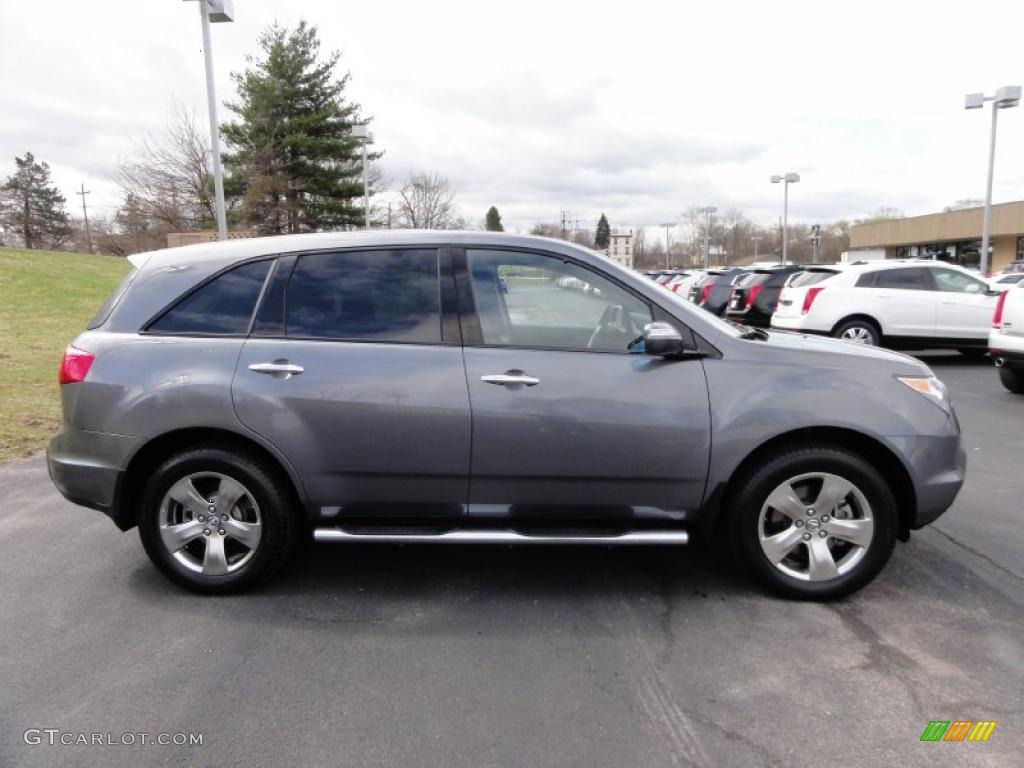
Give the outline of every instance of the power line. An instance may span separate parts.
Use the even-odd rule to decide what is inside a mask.
[[[82,183],[79,191],[75,193],[78,194],[82,197],[83,216],[86,230],[88,253],[93,253],[90,228],[87,212],[86,200],[85,195],[92,193],[84,189],[84,183]]]

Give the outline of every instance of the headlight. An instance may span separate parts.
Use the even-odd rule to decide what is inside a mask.
[[[897,380],[919,393],[931,399],[945,408],[949,408],[949,401],[947,389],[943,383],[935,376],[897,376]]]

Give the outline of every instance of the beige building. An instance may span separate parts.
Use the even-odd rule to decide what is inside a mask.
[[[850,232],[851,259],[856,257],[856,249],[885,249],[886,258],[934,257],[971,268],[979,267],[983,211],[981,207],[898,219],[890,219],[852,225]],[[1024,259],[1024,200],[992,206],[990,268],[996,271],[1015,260]]]
[[[633,246],[634,234],[632,229],[624,231],[615,231],[610,234],[609,245],[604,253],[608,258],[617,263],[632,269],[634,262]]]

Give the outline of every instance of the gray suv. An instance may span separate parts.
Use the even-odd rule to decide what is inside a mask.
[[[224,593],[249,587],[275,573],[303,537],[330,542],[662,544],[722,539],[760,582],[787,596],[822,599],[848,594],[870,581],[886,563],[895,544],[948,509],[964,480],[965,461],[957,420],[944,387],[921,362],[900,354],[839,341],[742,328],[723,321],[598,255],[564,242],[504,234],[392,231],[288,236],[191,246],[132,257],[136,266],[66,353],[60,371],[64,423],[48,448],[49,473],[61,493],[73,502],[103,511],[124,531],[136,526],[153,563],[176,583],[199,592]]]

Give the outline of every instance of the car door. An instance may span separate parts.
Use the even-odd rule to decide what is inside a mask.
[[[461,516],[468,498],[470,412],[447,249],[442,249],[443,269],[436,248],[323,251],[281,258],[265,290],[252,333],[243,348],[233,383],[234,404],[239,420],[277,447],[301,476],[315,514],[341,518],[409,518]]]
[[[475,516],[535,520],[683,519],[701,503],[709,458],[710,430],[707,388],[701,360],[668,360],[637,353],[635,341],[657,309],[609,278],[563,256],[533,251],[468,248],[455,254],[465,362],[473,417],[473,438],[469,514]]]
[[[871,292],[874,316],[881,322],[883,332],[886,336],[931,338],[935,335],[936,314],[939,298],[926,267],[901,267],[884,269],[862,276],[862,280],[874,276]]]
[[[937,309],[936,328],[936,335],[941,338],[983,340],[987,339],[995,307],[996,295],[989,292],[989,287],[987,283],[964,272],[947,268],[934,268],[932,273],[940,299]]]

